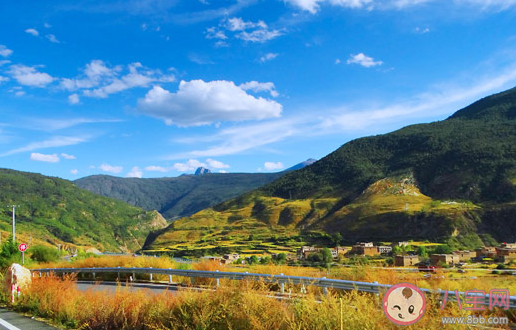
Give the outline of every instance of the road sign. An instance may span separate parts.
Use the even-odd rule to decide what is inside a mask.
[[[20,252],[23,252],[27,250],[27,245],[24,243],[20,243],[22,244],[19,244],[18,248]]]

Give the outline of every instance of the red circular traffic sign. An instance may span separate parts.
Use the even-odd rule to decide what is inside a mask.
[[[23,252],[27,250],[27,245],[24,243],[20,243],[18,247],[19,251]]]

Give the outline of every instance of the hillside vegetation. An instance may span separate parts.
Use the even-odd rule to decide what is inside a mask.
[[[62,179],[35,174],[5,169],[0,169],[0,203],[5,206],[0,209],[0,231],[5,239],[11,230],[11,209],[7,205],[15,204],[21,206],[16,209],[17,235],[18,240],[28,243],[31,238],[33,243],[62,244],[66,247],[70,246],[91,246],[103,251],[134,251],[140,249],[149,232],[166,226],[166,222],[157,211],[148,212],[120,201],[96,195],[88,191],[77,188],[73,183]]]
[[[359,240],[431,239],[471,248],[480,245],[483,241],[516,241],[516,114],[516,88],[485,98],[459,111],[444,121],[409,126],[388,134],[361,138],[349,142],[311,166],[287,174],[262,188],[175,222],[157,235],[150,236],[145,248],[150,249],[174,250],[181,245],[208,242],[216,243],[227,240],[240,244],[245,234],[265,238],[274,235],[301,235],[316,231],[330,233],[340,232],[343,238],[342,243],[352,243]]]

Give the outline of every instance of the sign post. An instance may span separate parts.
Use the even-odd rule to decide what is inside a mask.
[[[24,265],[24,253],[27,249],[27,245],[24,243],[20,243],[22,244],[19,244],[18,248],[21,253],[22,251],[22,265]]]

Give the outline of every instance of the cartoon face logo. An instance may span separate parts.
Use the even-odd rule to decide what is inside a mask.
[[[385,295],[383,301],[383,309],[385,314],[390,321],[398,325],[410,325],[419,321],[424,314],[426,306],[425,296],[421,290],[415,286],[409,283],[398,283],[390,288]]]

